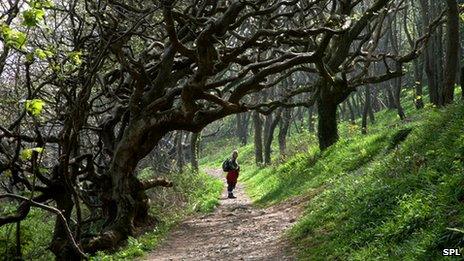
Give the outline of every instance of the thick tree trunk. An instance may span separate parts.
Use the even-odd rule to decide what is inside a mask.
[[[318,115],[318,132],[319,146],[321,150],[324,150],[338,141],[339,136],[338,135],[336,115],[337,113],[337,104],[333,102],[325,101],[319,98],[317,103]]]
[[[443,104],[449,104],[453,102],[457,70],[458,70],[459,48],[459,16],[458,5],[456,0],[446,0],[447,8],[447,20],[446,24],[447,28],[447,32],[446,36],[447,40],[446,56],[444,68],[443,98]]]
[[[53,237],[52,241],[49,247],[50,251],[54,253],[56,260],[80,260],[80,255],[74,251],[74,250],[68,242],[68,238],[66,233],[66,229],[61,221],[59,217],[56,217],[54,230]],[[62,190],[56,191],[56,195],[55,199],[56,203],[56,207],[61,211],[66,220],[70,220],[72,211],[74,204],[71,197],[71,193],[65,193],[64,184],[62,184],[63,186]]]
[[[132,235],[136,225],[141,225],[149,220],[148,211],[149,207],[148,203],[148,199],[144,191],[150,187],[144,187],[141,182],[137,179],[135,171],[137,165],[140,160],[147,155],[166,133],[165,126],[158,128],[149,127],[142,119],[131,123],[126,130],[114,153],[110,168],[106,175],[111,182],[102,186],[105,188],[103,197],[107,218],[102,234],[88,242],[84,242],[83,246],[86,251],[92,253],[99,250],[115,248],[121,241]]]
[[[263,122],[260,114],[256,111],[255,110],[252,114],[253,119],[254,131],[254,140],[255,158],[255,162],[257,166],[261,166],[263,163],[263,142],[262,138],[263,130]]]
[[[437,75],[439,73],[436,71],[437,63],[436,59],[434,54],[437,48],[436,37],[432,37],[427,45],[424,55],[425,70],[427,78],[429,93],[430,102],[435,105],[440,106],[439,99]],[[420,0],[421,6],[421,15],[422,17],[424,30],[426,30],[430,23],[430,8],[428,0]]]

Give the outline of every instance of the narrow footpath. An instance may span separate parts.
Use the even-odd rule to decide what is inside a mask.
[[[284,233],[295,221],[301,212],[301,200],[290,201],[264,209],[255,207],[245,193],[242,184],[239,182],[235,191],[236,199],[227,199],[227,191],[223,192],[218,206],[212,213],[194,216],[186,220],[173,230],[165,241],[153,252],[145,260],[219,260],[223,261],[232,260],[295,260],[291,250],[284,238]],[[220,170],[208,170],[209,174],[224,180],[224,173]]]

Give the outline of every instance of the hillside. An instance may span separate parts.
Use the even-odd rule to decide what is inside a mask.
[[[356,126],[345,124],[341,127],[341,141],[322,153],[317,149],[313,134],[295,132],[289,139],[290,149],[294,154],[283,162],[260,168],[254,166],[252,144],[239,148],[242,171],[240,181],[245,183],[247,192],[258,205],[267,206],[281,202],[292,197],[305,197],[308,202],[303,216],[291,230],[288,237],[297,248],[299,257],[303,260],[319,260],[326,259],[359,260],[382,259],[409,260],[440,259],[443,248],[462,247],[464,239],[464,205],[464,178],[463,174],[464,148],[464,134],[461,129],[464,124],[464,105],[456,105],[441,109],[428,107],[420,112],[406,106],[407,118],[403,121],[398,120],[394,111],[382,111],[377,114],[375,125],[369,127],[369,135],[362,135]],[[203,165],[213,165],[217,167],[233,148],[234,140],[222,140],[204,149],[207,153],[217,147],[226,148],[220,153],[210,153],[202,159]]]

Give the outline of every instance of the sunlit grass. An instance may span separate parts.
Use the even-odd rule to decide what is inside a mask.
[[[464,227],[464,149],[464,106],[458,104],[442,109],[427,104],[421,111],[414,108],[412,91],[408,90],[403,95],[408,96],[403,103],[407,118],[401,122],[394,110],[386,110],[376,113],[376,122],[372,126],[369,122],[368,135],[360,135],[360,128],[346,123],[340,124],[340,142],[321,153],[312,135],[306,132],[294,133],[289,138],[289,147],[298,147],[304,149],[296,150],[282,163],[278,161],[268,167],[255,167],[250,144],[241,148],[247,156],[243,161],[240,181],[245,183],[247,192],[257,204],[264,206],[277,203],[294,196],[316,195],[309,201],[303,216],[287,235],[297,248],[301,260],[432,260],[441,259],[442,248],[464,247],[464,234],[460,232]],[[413,128],[407,139],[390,149],[393,137],[406,128]],[[208,157],[214,166],[221,163],[220,151]],[[274,150],[273,159],[277,159],[278,150]]]

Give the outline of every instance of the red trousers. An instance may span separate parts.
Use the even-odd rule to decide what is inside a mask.
[[[228,186],[228,192],[231,193],[235,187],[237,182],[238,175],[239,175],[238,171],[234,170],[235,171],[230,171],[228,172],[226,177]]]
[[[235,184],[237,182],[238,176],[239,175],[238,171],[237,171],[233,170],[235,171],[230,171],[228,172],[226,177],[228,185],[229,184]]]

